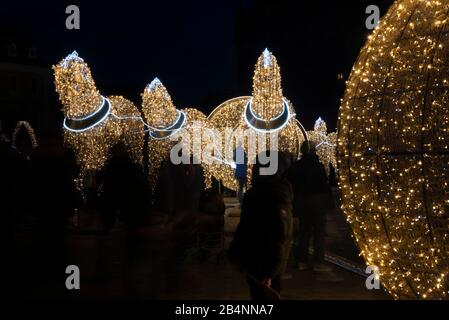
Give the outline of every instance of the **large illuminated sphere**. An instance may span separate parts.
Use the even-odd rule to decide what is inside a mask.
[[[362,254],[368,265],[378,266],[382,284],[395,298],[447,298],[449,287],[449,116],[449,1],[400,0],[395,2],[382,20],[379,27],[370,35],[355,64],[349,79],[340,111],[338,129],[338,157],[339,177],[342,194],[342,206]]]
[[[219,135],[215,141],[216,149],[220,151],[215,162],[210,165],[214,177],[223,182],[224,186],[232,190],[238,190],[238,183],[235,177],[235,168],[231,165],[235,159],[233,153],[239,143],[242,131],[246,138],[242,141],[242,145],[248,157],[248,165],[247,180],[250,181],[252,172],[252,165],[259,152],[264,150],[258,142],[253,150],[250,136],[255,135],[257,139],[266,137],[266,148],[274,149],[290,153],[295,157],[299,156],[301,143],[306,139],[307,134],[300,123],[296,121],[294,108],[290,102],[284,97],[282,92],[280,70],[276,58],[266,48],[256,63],[253,81],[253,89],[252,96],[238,97],[227,101],[218,106],[208,117],[209,125],[217,130]],[[277,134],[277,146],[270,145],[271,134]]]

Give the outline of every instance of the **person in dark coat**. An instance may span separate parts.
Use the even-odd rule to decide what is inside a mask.
[[[240,143],[234,152],[235,171],[234,175],[238,183],[238,190],[237,195],[239,202],[240,206],[242,206],[244,192],[247,182],[247,163],[248,161],[247,156],[243,147]]]
[[[286,268],[292,240],[292,192],[289,182],[282,177],[285,169],[282,154],[278,153],[279,167],[277,174],[270,176],[263,176],[258,174],[261,167],[258,161],[253,170],[252,186],[244,196],[241,214],[241,218],[228,252],[230,261],[242,271],[247,273],[247,279],[252,299],[258,301],[266,300],[266,296],[260,286],[253,277],[260,283],[267,286],[280,293],[280,278]]]
[[[99,179],[103,184],[103,193],[101,202],[103,206],[102,213],[106,229],[112,229],[115,223],[118,217],[130,230],[145,225],[151,210],[151,192],[147,180],[144,175],[142,167],[129,159],[125,144],[119,143],[113,147],[111,159],[103,172],[101,172]]]
[[[36,220],[33,245],[36,256],[32,258],[39,262],[36,270],[39,274],[38,281],[43,281],[43,286],[48,289],[49,293],[57,295],[66,291],[64,284],[65,278],[64,270],[68,264],[65,243],[68,221],[72,215],[78,202],[76,187],[74,181],[73,171],[67,166],[68,162],[67,158],[73,156],[68,153],[63,156],[51,153],[49,149],[39,146],[34,151],[31,157],[31,169],[30,188],[33,192],[26,196],[32,205]]]
[[[324,260],[324,248],[326,221],[326,215],[333,207],[332,193],[329,185],[326,172],[317,155],[314,143],[305,141],[301,146],[301,159],[295,162],[288,171],[287,175],[293,187],[294,193],[294,215],[299,218],[299,227],[298,244],[296,252],[296,257],[298,261],[298,269],[303,270],[308,269],[309,242],[313,235],[314,261],[314,271],[331,271],[329,267],[323,264]]]
[[[200,204],[201,195],[204,188],[204,172],[202,166],[194,163],[198,162],[192,156],[189,164],[173,165],[172,168],[172,181],[175,182],[174,187],[174,205],[175,213],[186,212],[197,212]]]
[[[21,161],[21,157],[13,147],[11,143],[1,131],[0,126],[0,198],[3,228],[2,233],[2,242],[1,250],[3,257],[3,264],[5,267],[5,272],[6,278],[3,282],[3,287],[5,291],[11,293],[15,299],[21,292],[16,288],[15,281],[18,276],[15,260],[17,253],[15,249],[15,232],[14,232],[18,207],[21,202],[20,195],[20,180],[17,178],[20,177]],[[22,202],[28,201],[28,199],[22,199]]]

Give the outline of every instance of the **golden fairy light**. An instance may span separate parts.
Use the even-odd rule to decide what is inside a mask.
[[[270,120],[274,118],[283,111],[283,96],[281,84],[280,68],[278,66],[276,58],[266,48],[262,55],[258,59],[255,68],[253,79],[253,93],[252,91],[253,101],[252,110],[261,118]]]
[[[449,287],[448,273],[449,269],[449,151],[449,32],[449,0],[397,0],[390,8],[380,24],[369,37],[353,68],[340,109],[338,129],[338,162],[339,182],[342,193],[342,207],[352,228],[356,240],[367,265],[375,265],[379,268],[381,283],[396,298],[447,298]]]
[[[234,176],[233,155],[234,150],[240,142],[248,156],[248,181],[250,181],[252,165],[258,152],[252,152],[251,137],[255,136],[257,142],[255,148],[262,151],[269,148],[290,153],[295,157],[299,157],[299,145],[306,139],[307,135],[301,124],[295,118],[295,112],[291,103],[282,94],[280,69],[273,54],[266,49],[259,58],[256,64],[253,80],[253,95],[234,98],[225,102],[217,107],[208,118],[209,126],[219,130],[220,136],[214,140],[216,144],[215,149],[220,152],[215,153],[216,162],[210,164],[213,176],[219,180],[223,181],[224,186],[233,190],[237,190],[238,184]],[[273,144],[273,134],[275,134],[276,145]],[[265,146],[258,141],[266,141]]]
[[[171,161],[170,154],[174,147],[178,144],[182,145],[187,152],[188,163],[194,163],[194,157],[197,163],[202,165],[204,170],[205,186],[210,186],[210,177],[209,168],[206,164],[202,162],[202,156],[201,151],[204,147],[202,136],[202,131],[207,128],[207,118],[203,113],[193,108],[187,108],[183,110],[176,109],[167,90],[157,77],[145,88],[142,97],[142,110],[146,120],[149,133],[148,153],[149,165],[149,180],[152,187],[156,187],[159,176],[159,172],[163,161]],[[197,148],[198,152],[194,152]]]
[[[18,134],[22,127],[26,130],[30,140],[31,145],[33,149],[38,147],[38,144],[36,136],[34,130],[30,124],[26,121],[19,121],[17,123],[13,133],[12,140],[14,146],[16,146],[17,134],[18,136]]]
[[[122,141],[127,148],[131,159],[137,163],[142,164],[142,151],[144,140],[144,127],[140,117],[140,113],[133,103],[120,96],[103,97],[97,89],[89,68],[82,58],[75,51],[53,67],[55,79],[55,86],[60,99],[65,117],[64,124],[64,140],[70,147],[74,149],[77,161],[80,167],[80,177],[79,182],[81,187],[82,179],[87,171],[94,171],[103,168],[109,156],[110,150],[117,142]]]
[[[178,111],[175,107],[167,90],[163,85],[158,78],[155,78],[147,87],[142,96],[143,101],[142,108],[147,122],[150,126],[163,129],[175,122],[178,115]]]
[[[337,164],[336,155],[336,148],[337,134],[334,132],[327,134],[327,126],[325,122],[320,118],[318,118],[315,123],[313,131],[308,131],[308,136],[310,141],[314,143],[316,147],[316,152],[321,162],[324,166],[329,176],[331,164],[335,170]]]

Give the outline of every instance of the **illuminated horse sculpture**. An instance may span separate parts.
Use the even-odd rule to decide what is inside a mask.
[[[336,152],[337,140],[337,136],[336,132],[328,133],[326,124],[320,117],[316,120],[313,131],[308,131],[309,140],[315,144],[316,148],[316,152],[321,162],[324,166],[328,175],[330,174],[330,170],[331,164],[335,171],[337,168]]]
[[[75,151],[77,162],[80,167],[79,184],[87,172],[99,170],[104,167],[110,155],[111,148],[118,142],[123,142],[132,161],[142,164],[144,137],[144,125],[141,119],[139,111],[133,103],[120,96],[105,97],[100,94],[96,87],[89,68],[82,58],[75,51],[53,67],[54,72],[56,89],[59,95],[65,117],[64,122],[64,141]]]
[[[295,110],[290,102],[283,96],[280,71],[276,58],[266,48],[256,63],[253,81],[253,89],[252,96],[244,96],[231,99],[221,104],[209,115],[208,120],[209,125],[221,131],[221,138],[214,139],[217,144],[215,150],[221,150],[221,158],[218,162],[211,165],[212,176],[223,182],[224,186],[232,190],[238,190],[238,183],[234,174],[235,162],[233,158],[233,151],[240,140],[248,158],[248,165],[247,177],[249,182],[251,178],[252,166],[259,151],[264,151],[264,148],[279,151],[291,153],[297,159],[300,155],[300,146],[302,142],[308,140],[307,133],[301,124],[296,119]],[[251,137],[256,137],[258,141],[251,143]],[[229,128],[233,129],[231,134],[227,134]],[[265,146],[258,142],[266,140]]]
[[[174,146],[181,142],[186,150],[189,161],[193,158],[200,160],[201,155],[195,152],[196,147],[201,151],[204,147],[202,137],[202,133],[207,127],[207,117],[201,112],[193,108],[187,108],[179,111],[174,105],[168,91],[157,77],[151,83],[147,85],[142,95],[142,111],[146,119],[149,135],[148,149],[149,165],[149,178],[152,188],[156,187],[159,177],[159,173],[162,163],[169,158]],[[209,168],[206,163],[201,163],[203,167],[205,182],[206,187],[210,185],[211,176]]]

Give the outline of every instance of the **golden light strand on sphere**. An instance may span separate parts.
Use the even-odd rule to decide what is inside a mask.
[[[379,266],[381,283],[396,298],[447,298],[449,263],[449,155],[448,151],[449,135],[449,21],[449,0],[398,0],[392,5],[379,25],[368,38],[353,68],[340,109],[338,129],[338,162],[339,182],[342,194],[342,207],[352,228],[355,239],[367,264]]]

